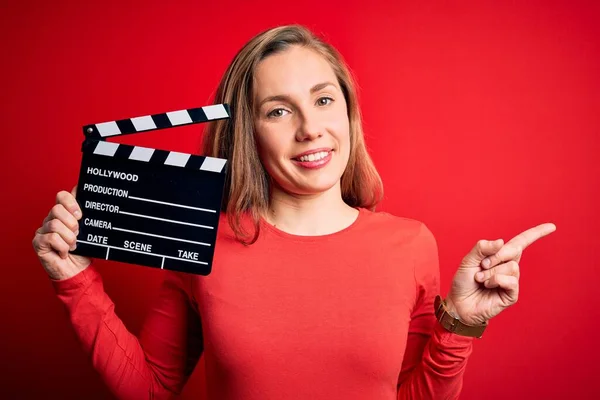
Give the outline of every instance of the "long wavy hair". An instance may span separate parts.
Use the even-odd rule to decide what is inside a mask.
[[[302,46],[313,50],[325,58],[333,69],[345,97],[349,122],[350,150],[348,163],[341,179],[341,190],[343,199],[348,205],[373,210],[383,197],[383,184],[365,145],[362,123],[355,82],[349,69],[339,52],[332,46],[301,25],[288,25],[269,29],[255,36],[241,48],[228,67],[217,89],[214,100],[214,104],[227,103],[231,108],[231,118],[212,122],[207,126],[203,142],[203,155],[228,159],[227,175],[223,196],[222,209],[237,239],[247,245],[254,243],[260,234],[260,220],[267,212],[270,202],[270,178],[259,158],[254,129],[254,117],[255,109],[253,91],[254,76],[257,65],[268,56],[285,51],[292,46]],[[242,221],[245,214],[251,217],[254,233],[247,231]]]

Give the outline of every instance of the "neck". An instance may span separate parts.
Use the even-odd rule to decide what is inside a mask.
[[[271,194],[270,206],[265,219],[272,225],[285,232],[296,235],[311,236],[330,234],[341,230],[352,224],[358,216],[358,211],[344,202],[342,198],[340,184],[339,183],[325,192],[312,195],[300,195],[288,193],[277,187],[273,187]]]

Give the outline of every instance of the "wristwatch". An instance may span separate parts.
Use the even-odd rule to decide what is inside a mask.
[[[481,338],[482,335],[489,323],[485,322],[481,325],[467,325],[449,313],[446,306],[446,303],[439,294],[436,298],[434,305],[436,318],[443,327],[447,330],[458,335],[472,337]]]

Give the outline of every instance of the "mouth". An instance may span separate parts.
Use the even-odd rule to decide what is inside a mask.
[[[332,159],[334,150],[330,148],[325,148],[323,149],[317,149],[306,152],[299,155],[291,159],[296,166],[305,170],[318,170],[325,167]]]
[[[322,160],[328,157],[334,150],[330,148],[322,148],[308,151],[300,154],[292,158],[292,160],[303,162],[313,162]]]

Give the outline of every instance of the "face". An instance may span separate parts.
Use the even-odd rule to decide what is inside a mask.
[[[279,190],[292,195],[316,195],[331,190],[339,190],[340,179],[348,162],[350,147],[348,118],[345,99],[332,68],[324,58],[312,50],[295,46],[280,53],[269,56],[260,63],[255,71],[254,92],[256,108],[255,113],[255,129],[259,155],[265,168],[274,181],[274,190]]]

